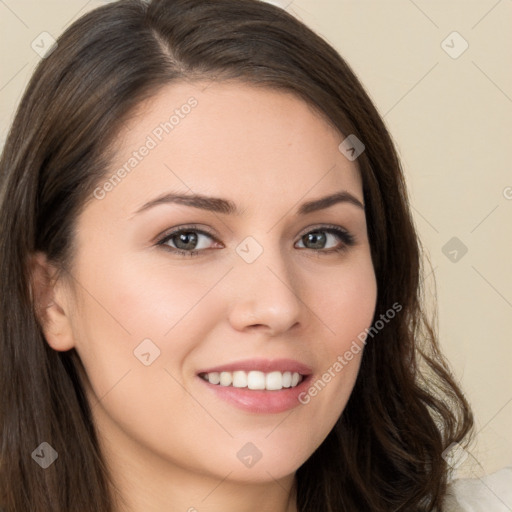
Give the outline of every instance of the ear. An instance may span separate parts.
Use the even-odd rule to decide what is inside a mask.
[[[54,279],[58,272],[55,266],[49,263],[44,253],[38,252],[30,256],[29,266],[31,271],[30,286],[30,292],[36,315],[47,342],[56,351],[67,351],[75,346],[69,309],[67,304],[64,284],[61,279]]]

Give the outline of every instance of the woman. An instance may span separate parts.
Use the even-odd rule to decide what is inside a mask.
[[[454,454],[466,445],[473,421],[469,407],[440,352],[435,333],[422,309],[419,241],[413,227],[401,168],[388,132],[361,84],[334,49],[285,11],[255,0],[126,0],[95,9],[74,23],[36,70],[19,107],[1,159],[1,268],[4,291],[1,301],[1,505],[5,510],[104,511],[188,510],[343,511],[442,511]]]

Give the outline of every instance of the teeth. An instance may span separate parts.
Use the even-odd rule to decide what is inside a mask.
[[[242,388],[247,387],[248,383],[248,379],[247,374],[243,371],[237,371],[233,372],[233,384],[232,382],[233,387],[237,387]]]
[[[220,382],[220,373],[216,372],[213,372],[207,375],[209,375],[209,382],[213,384],[219,384]]]
[[[199,375],[212,384],[224,386],[230,386],[240,388],[247,388],[253,390],[280,390],[284,388],[296,387],[303,379],[303,376],[296,372],[285,372],[275,371],[267,373],[259,371],[236,371],[232,372],[215,372]]]
[[[224,386],[228,386],[232,384],[233,377],[231,372],[221,372],[220,375],[220,385]]]

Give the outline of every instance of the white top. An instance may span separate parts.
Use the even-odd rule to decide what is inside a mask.
[[[449,494],[444,502],[443,512],[508,512],[512,511],[512,465],[482,478],[470,478],[454,480],[449,486]]]

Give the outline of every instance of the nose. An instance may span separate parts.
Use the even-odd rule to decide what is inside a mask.
[[[268,335],[275,336],[285,332],[299,324],[305,305],[300,296],[300,282],[290,266],[283,258],[279,250],[272,250],[266,249],[259,258],[252,263],[248,263],[242,259],[236,262],[236,267],[231,274],[231,280],[229,288],[231,308],[229,314],[229,320],[232,327],[240,331],[244,331],[258,329],[268,331]]]

